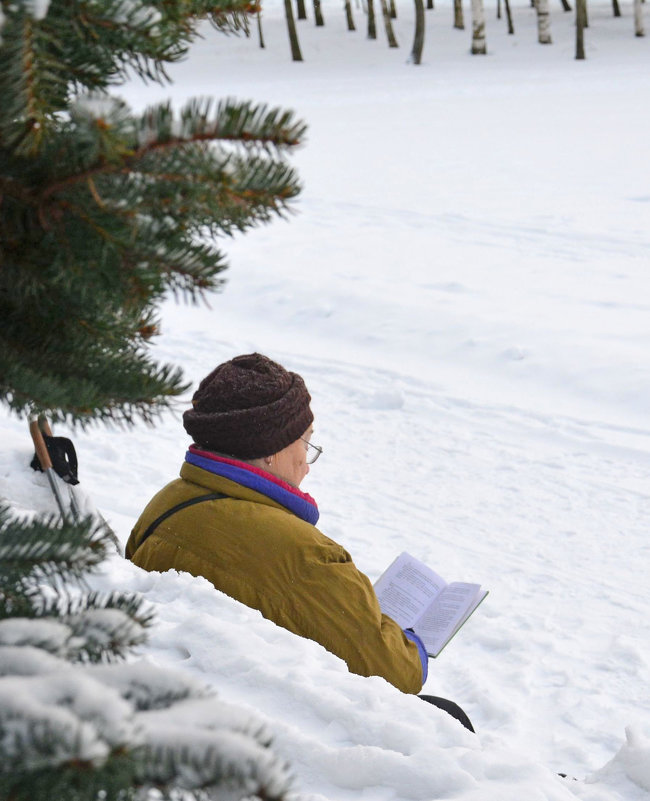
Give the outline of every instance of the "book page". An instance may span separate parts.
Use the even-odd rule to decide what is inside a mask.
[[[435,657],[459,629],[487,594],[479,585],[459,582],[455,582],[446,587],[423,613],[413,626],[416,633],[421,637],[429,654]]]
[[[411,627],[431,602],[447,584],[441,577],[423,563],[404,552],[393,562],[376,582],[374,587],[382,612],[393,619],[404,629]]]

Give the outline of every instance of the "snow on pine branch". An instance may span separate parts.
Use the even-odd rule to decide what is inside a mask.
[[[44,19],[48,12],[51,0],[26,0],[25,5],[32,18],[38,21]]]
[[[213,140],[251,147],[282,149],[299,145],[307,127],[303,122],[294,118],[293,112],[247,101],[240,101],[230,98],[215,102],[208,98],[194,98],[187,101],[176,118],[169,103],[164,103],[147,109],[139,121],[138,144],[143,150],[157,143],[172,144],[202,140]]]
[[[112,11],[111,16],[115,22],[122,23],[130,26],[137,25],[153,25],[162,21],[162,15],[156,8],[151,5],[143,3],[138,0],[121,0]]]
[[[286,763],[270,748],[271,734],[265,723],[250,712],[219,700],[209,688],[183,673],[161,669],[144,662],[123,665],[77,666],[30,647],[0,647],[0,696],[0,775],[10,769],[19,773],[82,764],[99,768],[119,751],[132,754],[136,782],[143,787],[172,785],[187,790],[218,788],[219,800],[255,797],[278,800],[290,789],[291,779]],[[22,675],[6,675],[17,668]]]
[[[14,617],[0,620],[0,646],[32,646],[56,655],[63,655],[69,651],[73,632],[70,626],[58,620],[52,619],[38,619]]]
[[[120,697],[118,693],[79,671],[69,669],[60,672],[26,677],[6,676],[0,679],[0,729],[3,735],[0,741],[0,764],[9,765],[17,772],[58,766],[75,761],[98,764],[105,760],[114,749],[138,741],[136,723],[131,705]]]
[[[117,665],[89,665],[84,668],[88,673],[114,689],[136,709],[140,711],[148,711],[167,708],[171,704],[191,697],[197,699],[201,705],[205,698],[211,697],[213,693],[206,685],[184,672],[168,669],[162,669],[143,661]]]
[[[79,580],[85,575],[92,572],[106,557],[115,546],[115,536],[102,520],[89,516],[78,521],[62,520],[56,516],[40,517],[18,517],[13,515],[6,504],[0,504],[0,560],[3,569],[0,573],[0,589],[14,587],[18,583],[23,585],[57,576]]]
[[[35,646],[13,645],[0,645],[0,677],[8,675],[13,676],[22,676],[39,675],[55,671],[74,668],[71,664],[48,652]]]
[[[130,109],[124,101],[101,90],[80,93],[71,105],[69,110],[70,116],[73,120],[102,120],[108,124],[113,125],[129,119]]]
[[[33,646],[72,661],[89,661],[112,660],[123,656],[133,648],[146,641],[146,630],[150,623],[150,618],[134,616],[125,609],[106,607],[92,607],[72,613],[59,612],[58,616],[45,614],[34,617],[10,617],[0,621],[0,646]],[[56,602],[50,611],[56,611]],[[110,597],[105,603],[111,603]]]
[[[167,784],[174,775],[180,776],[179,786],[189,790],[219,786],[219,801],[228,801],[241,798],[260,797],[269,801],[282,798],[289,788],[290,778],[286,763],[272,751],[257,744],[254,740],[235,732],[224,730],[195,730],[169,725],[156,725],[155,730],[147,730],[147,736],[152,741],[146,750],[152,757],[141,779],[156,785]]]

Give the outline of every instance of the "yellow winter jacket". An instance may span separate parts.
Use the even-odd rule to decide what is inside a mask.
[[[207,578],[218,590],[261,612],[263,616],[294,633],[316,641],[345,661],[350,671],[363,676],[379,675],[404,692],[417,693],[421,690],[423,668],[416,644],[408,639],[392,619],[382,614],[370,580],[356,568],[349,555],[342,547],[274,500],[231,479],[185,462],[178,479],[167,485],[150,501],[133,529],[126,547],[126,557],[142,568],[151,571],[176,570]],[[141,545],[142,536],[151,522],[178,503],[214,491],[226,494],[227,498],[202,502],[178,511],[160,523]]]

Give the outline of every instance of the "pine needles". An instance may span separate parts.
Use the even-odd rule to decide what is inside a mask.
[[[242,0],[213,3],[191,0],[149,5],[128,0],[51,1],[45,16],[36,20],[29,4],[4,1],[0,40],[0,302],[0,400],[17,414],[46,413],[53,420],[84,424],[96,419],[131,424],[138,418],[150,422],[187,388],[179,369],[153,363],[147,348],[159,329],[155,308],[169,291],[195,303],[203,294],[222,288],[226,260],[218,240],[287,213],[301,186],[284,155],[302,141],[306,127],[289,111],[243,101],[195,99],[175,113],[167,102],[135,115],[122,100],[107,93],[130,69],[147,80],[165,80],[164,66],[184,55],[200,18],[208,16],[225,30],[238,30],[250,6]]]

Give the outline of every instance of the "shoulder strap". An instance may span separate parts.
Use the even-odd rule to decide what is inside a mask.
[[[148,526],[138,544],[138,548],[142,545],[147,538],[152,534],[159,524],[175,513],[185,508],[204,501],[228,498],[229,496],[219,492],[214,492],[204,495],[198,496],[182,502],[176,505],[162,514],[157,518]]]

